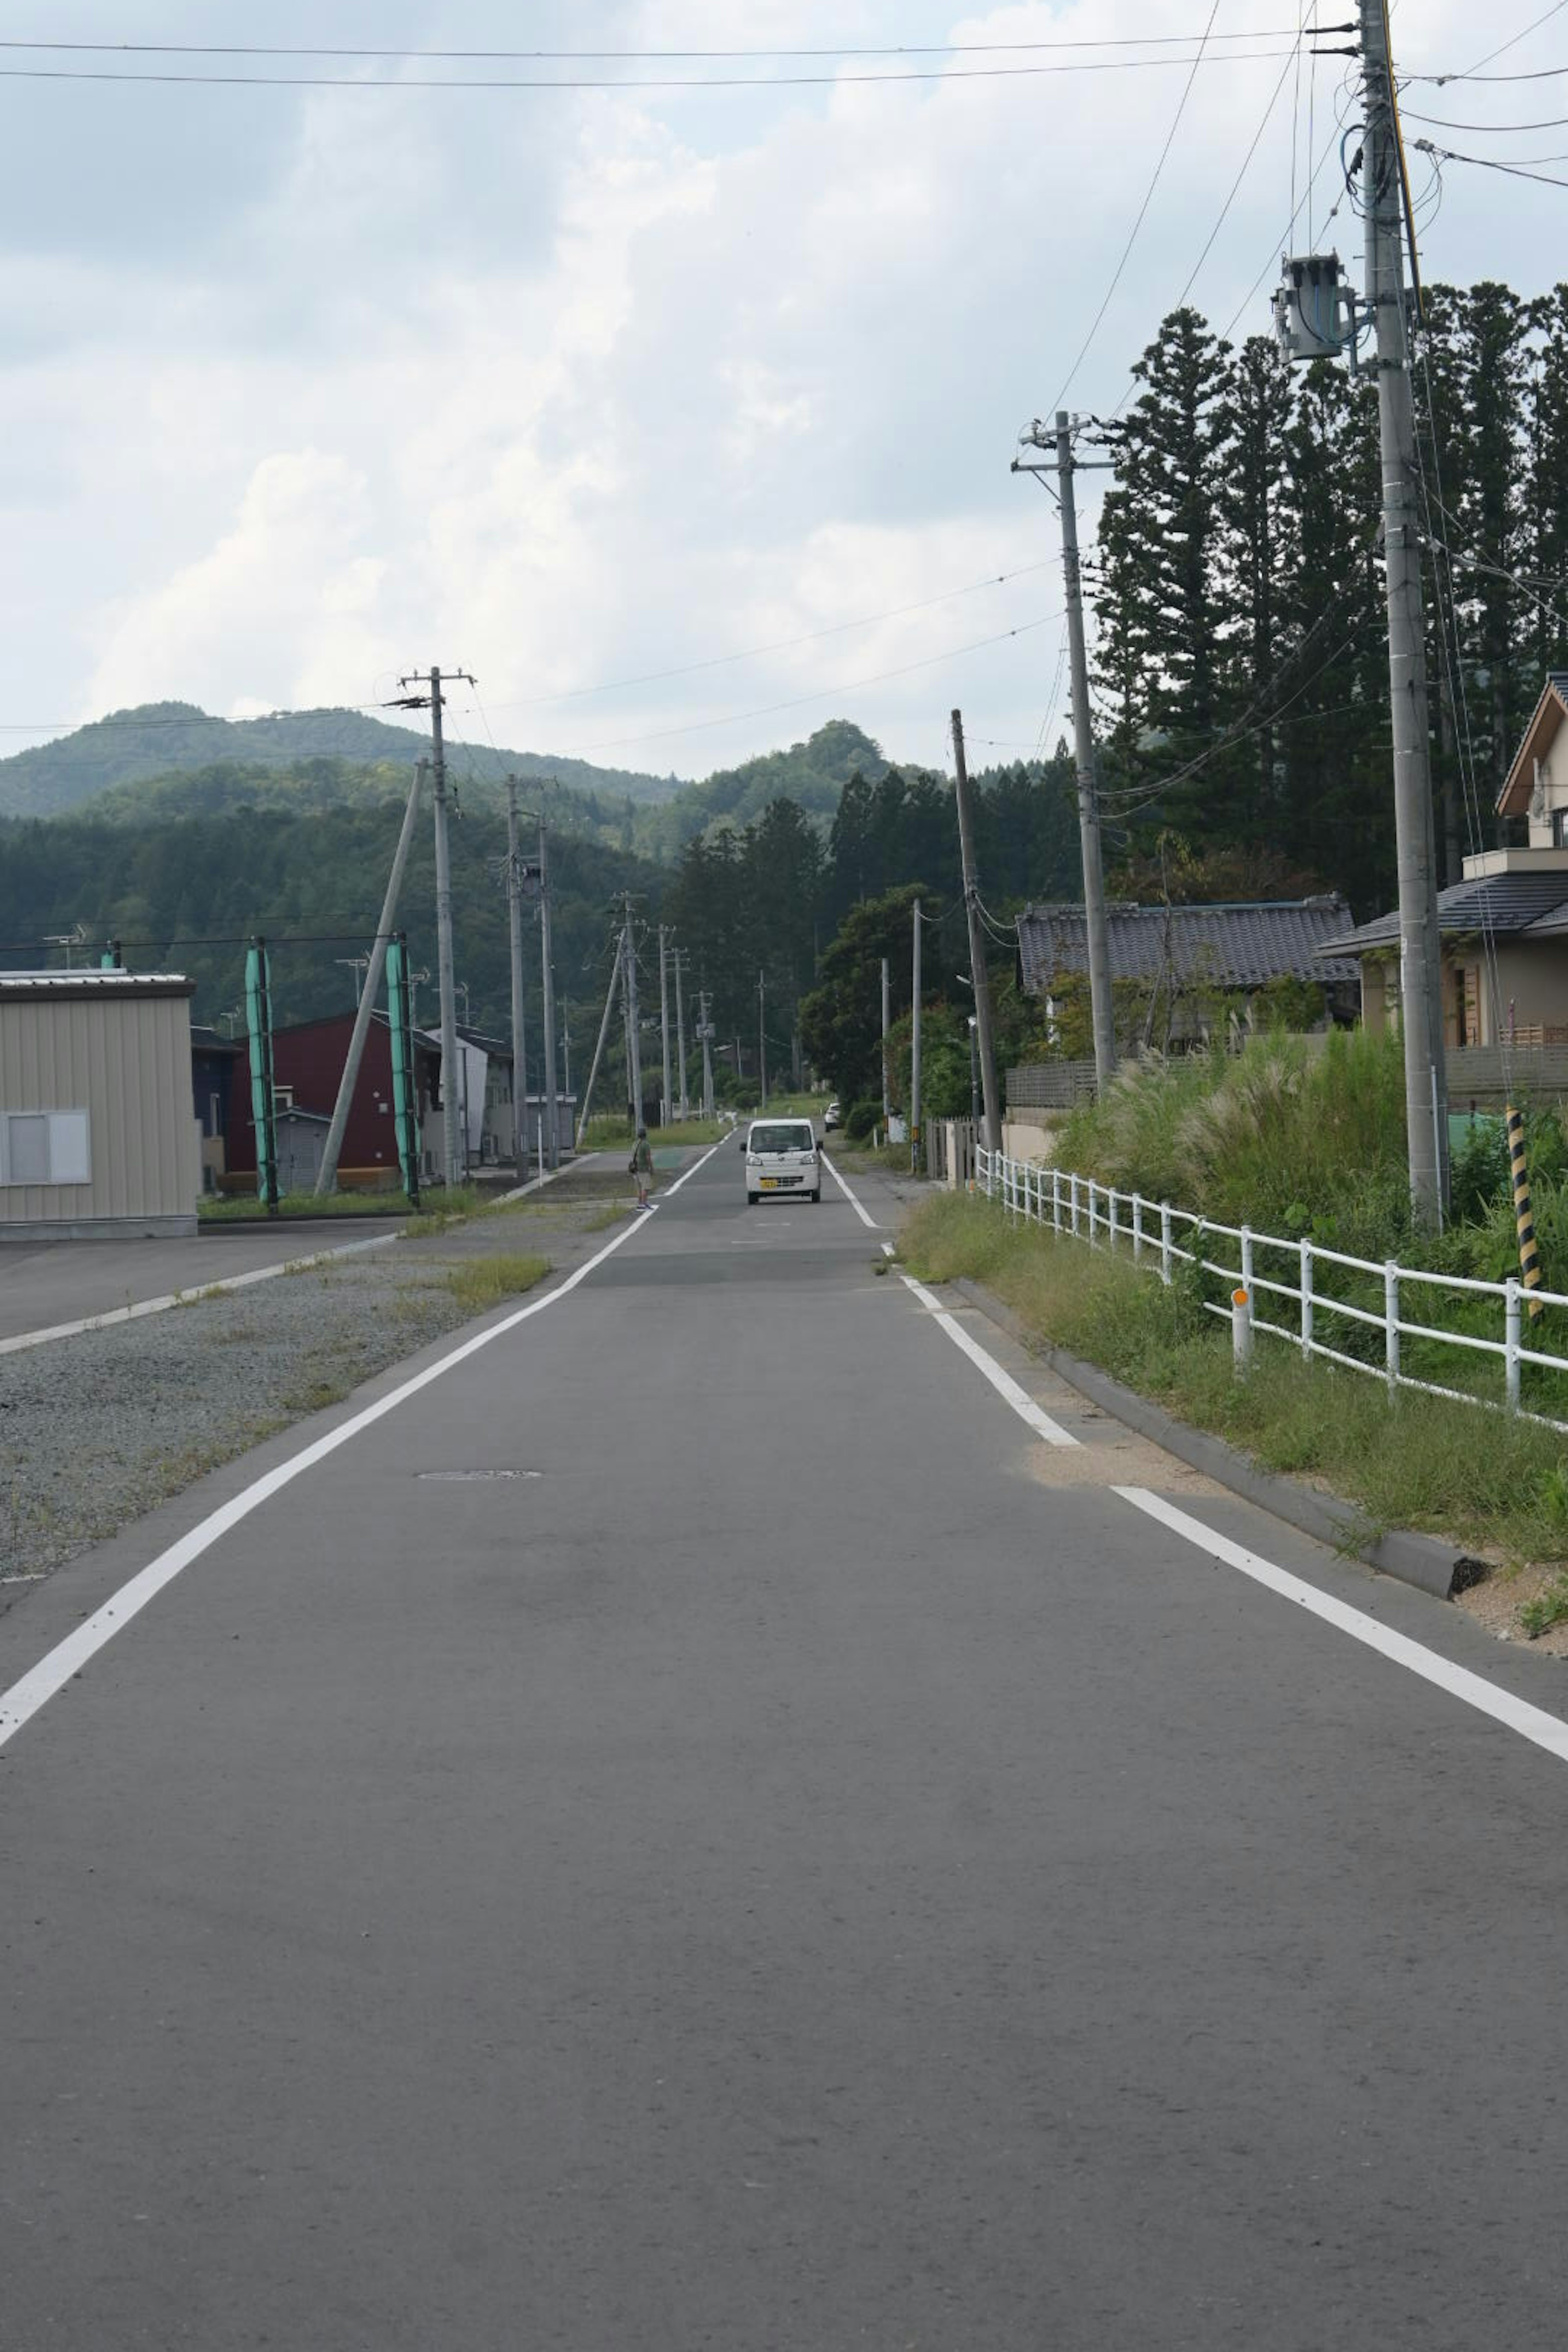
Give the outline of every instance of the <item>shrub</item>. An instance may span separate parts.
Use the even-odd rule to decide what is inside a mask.
[[[876,1098],[863,1098],[851,1105],[845,1118],[844,1126],[846,1139],[853,1143],[868,1139],[881,1118],[881,1104]]]

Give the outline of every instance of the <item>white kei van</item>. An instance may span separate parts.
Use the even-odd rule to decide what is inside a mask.
[[[814,1129],[809,1118],[753,1119],[747,1129],[744,1145],[748,1204],[754,1204],[763,1196],[804,1192],[815,1202],[821,1199],[821,1167]]]

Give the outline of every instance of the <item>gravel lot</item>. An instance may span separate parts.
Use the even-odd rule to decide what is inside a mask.
[[[451,1284],[474,1260],[531,1255],[566,1270],[600,1245],[627,1201],[627,1180],[594,1168],[521,1203],[332,1265],[305,1269],[233,1295],[208,1297],[158,1315],[0,1358],[0,1608],[58,1567],[289,1423],[338,1402],[360,1383],[475,1318]]]

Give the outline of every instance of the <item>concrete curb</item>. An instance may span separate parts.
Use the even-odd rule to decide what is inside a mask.
[[[1163,1450],[1274,1517],[1339,1552],[1360,1559],[1373,1569],[1447,1601],[1486,1577],[1486,1567],[1441,1539],[1404,1529],[1373,1535],[1351,1505],[1262,1469],[1222,1439],[1189,1427],[1100,1370],[1030,1333],[1012,1309],[976,1282],[957,1276],[948,1285],[1096,1406]]]

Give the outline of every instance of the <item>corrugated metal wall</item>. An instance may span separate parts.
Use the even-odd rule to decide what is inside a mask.
[[[88,1184],[0,1186],[0,1222],[76,1222],[89,1219],[191,1215],[200,1189],[199,1150],[194,1109],[189,998],[178,995],[116,998],[108,994],[41,998],[37,1002],[0,1001],[0,1114],[22,1110],[88,1110],[92,1178]]]

